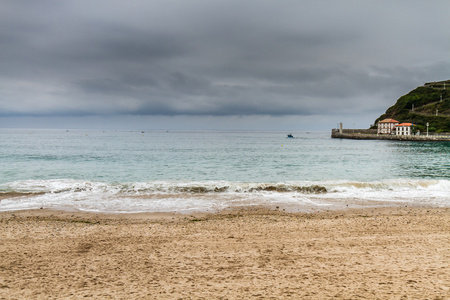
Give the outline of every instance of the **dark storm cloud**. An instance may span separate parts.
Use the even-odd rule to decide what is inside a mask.
[[[446,36],[450,23],[446,14],[450,9],[450,4],[415,1],[393,3],[389,1],[366,2],[360,1],[191,1],[6,1],[0,9],[0,115],[89,115],[93,114],[162,115],[209,115],[216,116],[239,115],[336,115],[349,112],[371,114],[381,113],[403,93],[426,81],[448,79],[450,67],[449,55],[450,43]]]

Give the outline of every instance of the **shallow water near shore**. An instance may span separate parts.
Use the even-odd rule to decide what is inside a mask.
[[[323,210],[356,207],[388,205],[450,206],[450,142],[411,142],[370,140],[366,141],[331,139],[329,132],[291,132],[295,138],[286,138],[286,132],[141,131],[57,130],[5,130],[0,130],[0,155],[2,163],[0,174],[0,211],[43,208],[63,209],[102,212],[178,212],[213,211],[230,207],[255,205],[276,206],[291,210]]]

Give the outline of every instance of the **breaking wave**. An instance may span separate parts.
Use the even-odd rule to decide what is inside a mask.
[[[400,179],[366,182],[339,180],[335,181],[293,182],[269,183],[217,181],[194,182],[182,181],[160,181],[125,183],[111,183],[64,179],[65,180],[31,180],[10,182],[0,185],[0,211],[43,208],[68,209],[103,212],[149,212],[172,211],[183,212],[216,210],[234,206],[253,205],[271,205],[302,208],[323,207],[329,209],[345,207],[349,205],[365,205],[397,203],[411,203],[415,205],[450,206],[450,180],[430,180]]]
[[[243,183],[221,182],[180,182],[162,181],[135,183],[108,183],[70,180],[42,180],[38,181],[31,180],[27,181],[18,181],[0,186],[0,192],[7,193],[29,194],[36,193],[50,193],[54,194],[65,193],[100,192],[115,194],[141,195],[157,193],[181,193],[196,194],[219,193],[242,193],[273,192],[284,193],[293,192],[310,194],[313,193],[318,194],[327,192],[327,188],[323,185],[309,184],[300,185],[292,183],[280,183],[276,184],[270,183]]]

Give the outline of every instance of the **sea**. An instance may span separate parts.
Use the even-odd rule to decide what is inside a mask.
[[[105,213],[172,212],[186,214],[197,212],[214,212],[225,209],[261,206],[293,212],[310,212],[369,207],[398,206],[450,207],[450,142],[423,142],[331,139],[329,132],[195,131],[161,131],[78,130],[0,129],[0,211],[11,211],[37,209],[53,209]],[[292,134],[295,138],[288,138],[286,134]]]

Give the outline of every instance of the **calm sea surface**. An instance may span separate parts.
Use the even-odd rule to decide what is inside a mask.
[[[212,211],[229,207],[253,205],[278,206],[285,209],[306,211],[382,205],[411,205],[450,206],[450,142],[430,142],[366,141],[331,139],[329,132],[255,132],[159,131],[41,130],[4,130],[0,131],[0,192],[2,196],[0,210],[48,208],[106,212]],[[292,133],[295,138],[286,138],[286,133]]]

